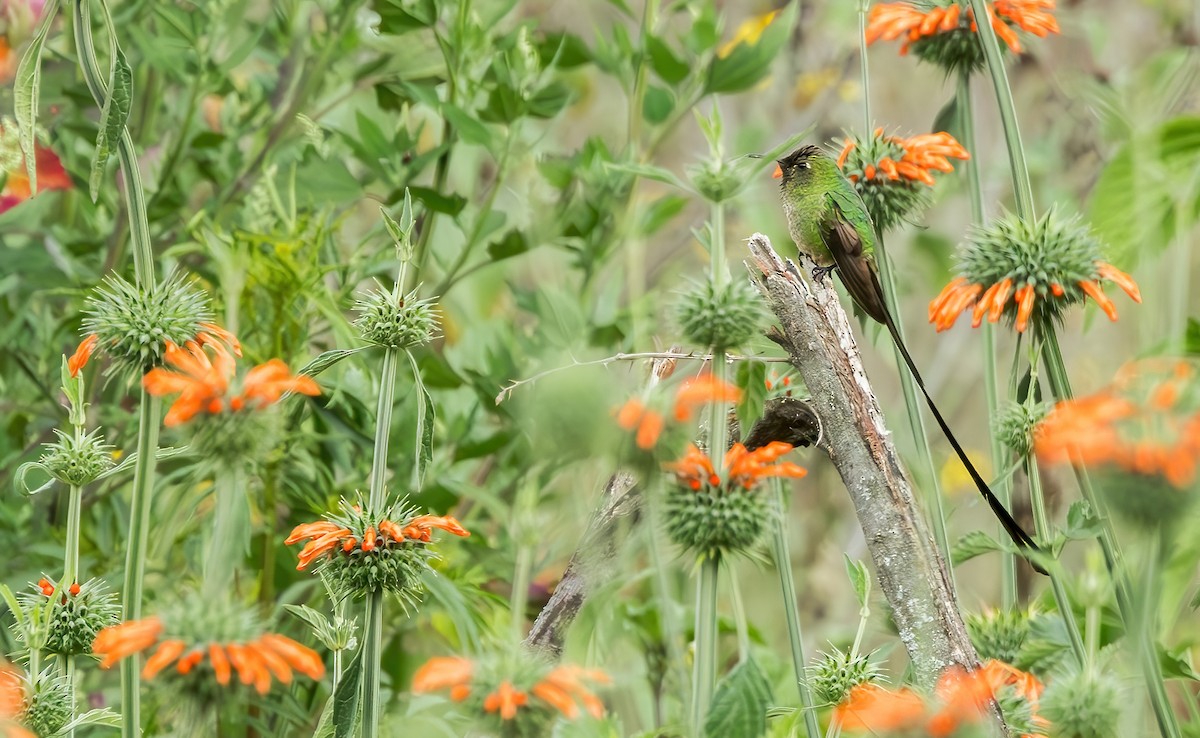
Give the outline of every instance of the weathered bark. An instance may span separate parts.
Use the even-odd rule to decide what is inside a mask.
[[[755,233],[748,244],[761,275],[757,283],[780,321],[782,333],[775,331],[770,337],[784,348],[806,384],[823,429],[821,445],[836,466],[851,497],[875,565],[879,586],[890,604],[897,629],[911,659],[918,684],[931,688],[946,667],[957,664],[973,669],[979,660],[970,642],[955,599],[946,564],[935,547],[900,464],[881,411],[865,373],[851,327],[837,296],[828,283],[811,285],[800,277],[795,265],[780,259],[765,236]]]

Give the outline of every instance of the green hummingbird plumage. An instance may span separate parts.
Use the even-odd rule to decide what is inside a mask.
[[[899,330],[888,309],[876,268],[876,232],[862,198],[831,157],[818,146],[803,146],[777,162],[776,177],[781,179],[780,193],[791,236],[802,253],[810,257],[818,267],[812,272],[815,279],[836,269],[853,301],[871,318],[886,326],[927,402],[932,414],[987,503],[1012,539],[1022,549],[1037,551],[1037,546],[993,493],[969,459],[939,412],[901,338]],[[1030,561],[1036,570],[1044,572],[1036,562]]]

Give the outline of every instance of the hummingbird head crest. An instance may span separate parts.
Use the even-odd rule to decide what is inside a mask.
[[[815,145],[806,145],[794,151],[787,156],[777,161],[778,166],[774,177],[781,178],[781,186],[786,187],[792,184],[806,182],[812,176],[814,169],[829,158],[821,148]]]

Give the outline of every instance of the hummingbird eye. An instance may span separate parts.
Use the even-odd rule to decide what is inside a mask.
[[[804,168],[805,169],[810,169],[811,165],[808,161],[804,161],[800,163],[800,166]]]

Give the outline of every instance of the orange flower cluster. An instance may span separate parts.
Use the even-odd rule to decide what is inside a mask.
[[[72,183],[59,158],[51,149],[35,144],[35,157],[38,191],[55,190],[67,190],[72,188]],[[4,213],[31,198],[33,194],[23,161],[17,170],[7,172],[0,194],[0,214]],[[5,47],[3,38],[0,38],[0,66],[3,65]]]
[[[697,408],[710,403],[735,403],[741,400],[741,390],[733,384],[718,380],[709,373],[685,380],[677,391],[674,409],[675,420],[682,422],[691,420]]]
[[[1125,471],[1146,476],[1160,476],[1175,488],[1188,488],[1195,482],[1200,461],[1200,410],[1196,406],[1197,369],[1186,361],[1140,361],[1124,368],[1110,386],[1093,395],[1059,403],[1035,433],[1035,452],[1046,463],[1073,462],[1086,465],[1110,465]]]
[[[36,738],[35,734],[22,727],[16,722],[24,710],[25,704],[25,687],[22,675],[17,668],[6,662],[0,661],[0,738]]]
[[[228,686],[235,674],[242,685],[252,685],[259,694],[267,694],[273,679],[285,685],[291,683],[294,670],[314,680],[324,677],[325,667],[318,653],[285,636],[267,633],[247,643],[214,643],[190,645],[180,638],[160,639],[165,629],[161,620],[153,617],[112,626],[97,633],[92,652],[102,657],[101,668],[108,669],[126,657],[146,651],[157,644],[157,648],[145,663],[142,673],[143,679],[151,679],[174,663],[177,674],[188,675],[207,657],[218,685]]]
[[[861,178],[870,182],[880,176],[894,182],[902,178],[932,186],[936,183],[931,172],[936,171],[946,173],[954,171],[949,159],[970,160],[970,154],[947,132],[924,134],[906,138],[898,136],[885,136],[882,128],[877,128],[873,133],[875,141],[865,148],[871,151],[883,149],[878,157],[871,156],[873,161],[860,161],[847,176],[851,181],[858,182]],[[838,167],[844,169],[853,151],[862,149],[854,138],[847,138],[837,160]]]
[[[584,682],[607,684],[611,680],[601,671],[568,665],[556,667],[548,672],[527,691],[516,688],[510,680],[504,680],[483,698],[482,707],[485,713],[498,714],[503,721],[514,720],[518,715],[518,708],[537,705],[530,702],[531,697],[556,710],[568,719],[577,719],[581,714],[581,708],[594,717],[600,717],[604,713],[603,703]],[[412,689],[413,693],[425,693],[449,689],[451,700],[459,702],[467,700],[480,687],[472,682],[481,671],[475,662],[463,657],[434,657],[420,667],[414,676]]]
[[[773,477],[790,478],[801,478],[807,474],[805,469],[791,462],[776,462],[783,456],[792,450],[793,446],[783,442],[776,441],[750,452],[742,443],[734,444],[725,455],[723,467],[726,471],[726,478],[730,485],[750,490],[764,479]],[[675,473],[678,480],[693,490],[698,491],[706,484],[715,488],[721,485],[722,479],[717,473],[710,458],[692,443],[682,459],[665,465],[666,469]]]
[[[44,596],[49,597],[53,596],[56,590],[54,583],[43,577],[36,582],[38,588]],[[81,590],[80,586],[77,582],[71,584],[68,589],[71,596],[77,596]],[[64,594],[64,602],[66,601]]]
[[[990,660],[979,669],[968,671],[954,666],[942,675],[935,690],[935,700],[933,705],[907,687],[892,692],[872,683],[861,684],[852,689],[847,698],[834,710],[834,720],[846,731],[876,734],[894,731],[920,731],[931,738],[947,738],[962,726],[978,722],[1002,688],[1012,687],[1018,696],[1029,703],[1035,715],[1043,687],[1036,677],[1000,661]],[[1027,735],[1022,738],[1045,738],[1039,735]]]
[[[407,540],[427,543],[431,541],[432,530],[437,528],[463,538],[471,535],[453,516],[421,515],[402,525],[386,519],[379,521],[376,526],[369,526],[364,530],[360,541],[349,528],[329,520],[317,521],[296,526],[285,541],[286,546],[305,540],[309,540],[299,555],[297,569],[303,571],[317,558],[340,547],[346,553],[358,548],[367,553],[386,546],[390,543],[402,543]]]
[[[234,334],[213,323],[200,323],[201,332],[196,336],[196,343],[200,345],[210,345],[222,350],[226,347],[237,357],[242,357],[241,344]],[[82,368],[87,364],[99,345],[99,336],[93,332],[84,339],[73,354],[68,360],[68,367],[71,377],[77,377]]]
[[[183,349],[167,341],[164,361],[177,371],[162,367],[151,369],[143,378],[143,386],[153,396],[179,395],[168,411],[164,424],[169,427],[187,422],[202,412],[217,414],[226,409],[238,411],[248,407],[264,407],[278,401],[285,392],[292,392],[312,396],[320,394],[320,389],[311,377],[303,375],[293,376],[281,360],[273,359],[250,370],[243,380],[241,393],[227,400],[226,396],[236,368],[234,358],[221,342],[201,333],[199,340],[188,342]],[[211,360],[204,347],[212,348]]]
[[[990,323],[998,323],[1010,299],[1017,308],[1015,326],[1018,332],[1025,332],[1034,311],[1037,289],[1033,284],[1024,284],[1014,290],[1014,282],[1010,277],[984,288],[983,284],[973,284],[961,276],[951,281],[929,305],[929,320],[939,333],[953,326],[963,310],[972,309],[972,327],[980,327],[985,316]],[[1094,300],[1111,320],[1116,321],[1118,316],[1115,305],[1102,290],[1099,279],[1115,282],[1134,302],[1141,303],[1140,291],[1135,281],[1127,274],[1107,263],[1097,262],[1096,269],[1098,279],[1078,281],[1078,288],[1086,295]],[[1049,298],[1062,298],[1067,293],[1062,284],[1052,283],[1049,287]]]
[[[644,450],[652,449],[656,445],[665,425],[662,414],[647,408],[641,400],[634,398],[626,402],[617,412],[617,424],[622,429],[628,431],[636,430],[635,442],[638,447]]]
[[[972,9],[957,1],[925,10],[910,2],[894,2],[875,5],[871,10],[866,31],[866,41],[869,45],[881,39],[889,41],[904,37],[905,41],[900,50],[901,55],[907,54],[911,43],[940,34],[962,30],[979,31]],[[1023,51],[1020,41],[1010,23],[1038,37],[1060,32],[1057,21],[1051,12],[1055,6],[1055,0],[995,0],[987,8],[990,23],[997,35],[1014,54]]]

